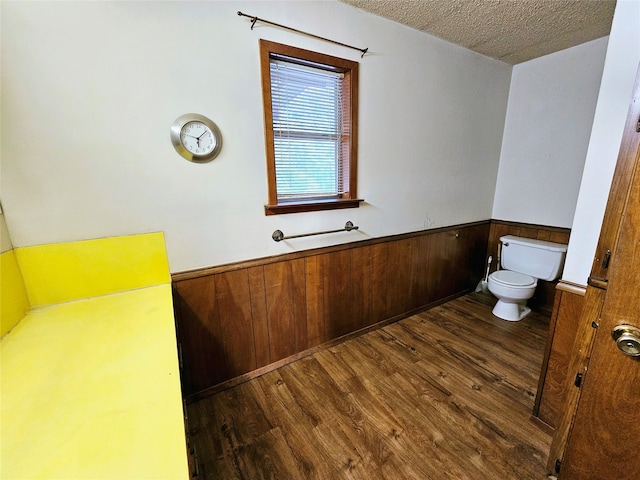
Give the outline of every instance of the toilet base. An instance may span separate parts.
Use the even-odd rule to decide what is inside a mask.
[[[532,310],[523,303],[505,302],[503,300],[499,300],[494,307],[492,313],[499,318],[509,321],[519,321],[526,317]]]

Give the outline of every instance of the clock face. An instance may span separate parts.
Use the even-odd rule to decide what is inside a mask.
[[[174,147],[181,156],[190,161],[198,163],[205,163],[210,161],[218,155],[222,146],[222,139],[220,131],[215,123],[206,117],[195,113],[183,114],[175,120],[171,127],[170,134],[171,140]]]
[[[210,128],[209,128],[200,121],[192,121],[185,124],[181,131],[180,137],[183,145],[189,152],[195,155],[205,155],[212,151],[216,145],[216,141]]]

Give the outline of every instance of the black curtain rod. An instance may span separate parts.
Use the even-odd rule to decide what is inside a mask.
[[[249,18],[252,20],[251,25],[251,30],[253,30],[254,24],[258,21],[279,27],[288,30],[304,35],[318,39],[362,52],[361,59],[368,52],[368,48],[363,49],[349,45],[313,34],[306,32],[290,27],[266,20],[260,18],[256,16],[248,15],[238,10],[237,15]]]

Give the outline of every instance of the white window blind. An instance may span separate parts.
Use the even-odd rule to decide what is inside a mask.
[[[300,65],[272,58],[270,64],[273,126],[277,197],[279,201],[341,197],[344,191],[343,180],[343,150],[341,146],[342,136],[349,126],[343,124],[342,74],[307,66]]]

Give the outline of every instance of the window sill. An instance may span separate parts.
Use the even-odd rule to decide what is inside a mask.
[[[265,215],[273,215],[293,213],[339,209],[354,208],[358,208],[360,203],[364,201],[363,199],[341,199],[335,200],[322,200],[298,202],[284,203],[272,205],[265,205]]]

